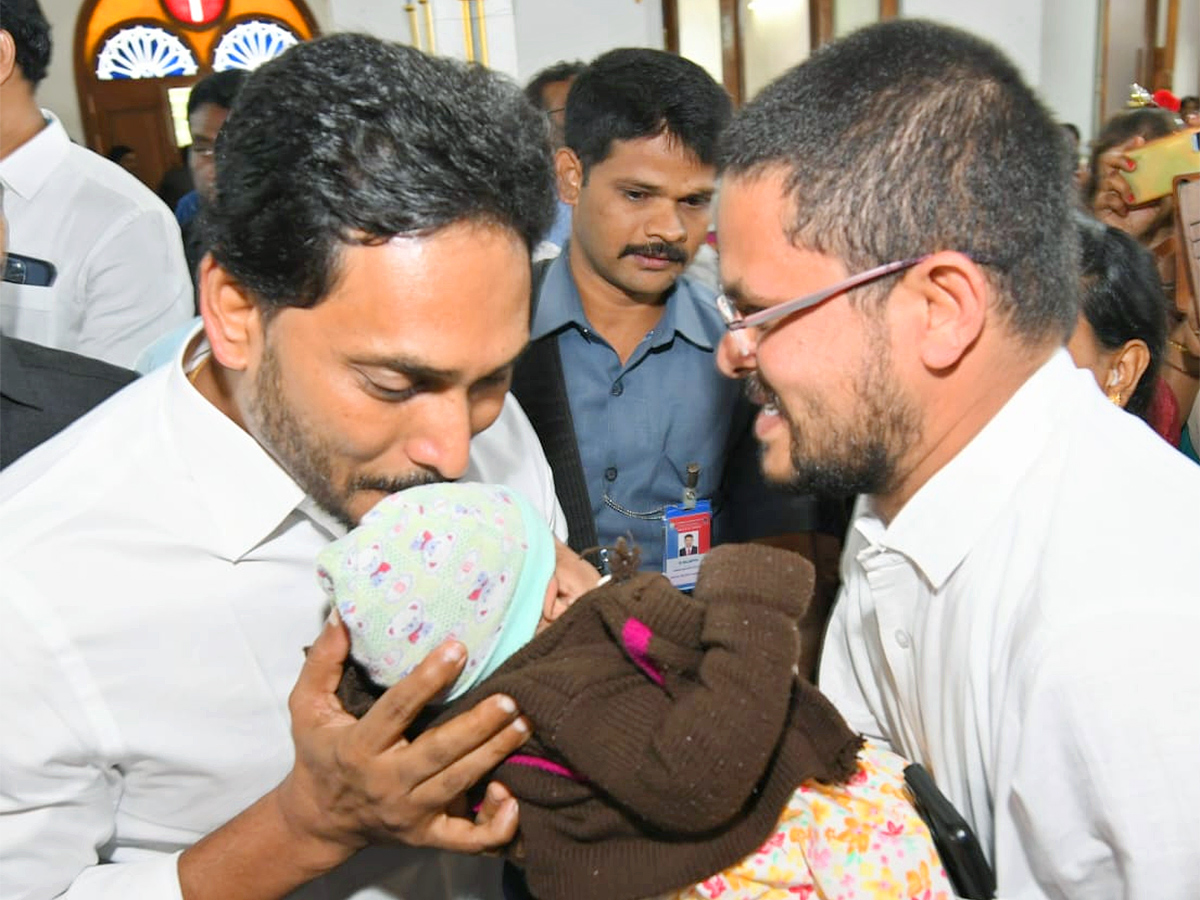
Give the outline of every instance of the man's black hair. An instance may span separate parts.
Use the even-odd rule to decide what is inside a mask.
[[[509,228],[531,248],[550,225],[554,212],[553,180],[544,117],[529,105],[515,84],[488,70],[361,35],[339,34],[297,45],[255,71],[247,81],[216,141],[216,198],[205,214],[214,259],[266,307],[316,305],[336,283],[343,244],[378,245],[397,235],[428,234],[455,223],[471,221]]]
[[[235,100],[250,73],[239,68],[211,74],[196,83],[189,94],[186,113],[190,117],[201,105],[212,104],[227,110],[232,109]]]
[[[923,21],[897,20],[866,28],[827,46],[768,86],[735,118],[723,141],[722,163],[727,174],[748,176],[782,170],[793,206],[788,236],[795,244],[840,259],[851,272],[940,250],[962,251],[979,261],[1014,332],[1030,339],[1065,338],[1074,326],[1079,301],[1078,242],[1072,219],[1071,159],[1060,129],[1009,60],[991,44],[958,30]],[[886,296],[887,285],[859,292],[863,298]]]
[[[132,147],[122,144],[118,144],[111,147],[109,151],[105,154],[106,158],[115,163],[119,163],[125,156],[136,152]]]
[[[1119,350],[1128,340],[1139,339],[1145,343],[1151,360],[1125,406],[1125,410],[1144,419],[1153,398],[1156,380],[1165,349],[1169,324],[1169,307],[1152,254],[1127,233],[1099,222],[1080,212],[1077,223],[1081,239],[1083,288],[1081,310],[1101,346],[1110,351]]]
[[[679,56],[652,49],[630,48],[610,51],[597,58],[576,78],[568,95],[565,118],[565,143],[581,160],[585,175],[590,167],[603,161],[610,153],[613,142],[652,137],[662,134],[670,135],[707,166],[715,163],[718,138],[730,119],[732,106],[729,96],[702,67]]]
[[[15,59],[25,80],[35,87],[44,79],[50,62],[52,49],[51,27],[37,0],[0,0],[0,28],[12,35],[15,47]]]
[[[560,61],[536,73],[524,89],[525,95],[533,105],[544,112],[550,112],[544,108],[543,90],[548,85],[569,80],[577,77],[587,66],[583,61]]]

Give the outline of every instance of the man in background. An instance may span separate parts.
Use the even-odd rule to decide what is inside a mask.
[[[586,66],[582,61],[561,61],[538,72],[525,87],[525,94],[531,103],[545,114],[549,125],[549,138],[552,151],[556,151],[564,144],[566,101],[571,85]],[[555,220],[549,231],[544,235],[540,246],[534,251],[537,259],[553,257],[562,249],[570,235],[571,225],[571,205],[557,199]]]
[[[697,64],[655,49],[622,49],[601,55],[578,76],[567,99],[566,144],[556,155],[559,196],[573,207],[572,236],[563,255],[540,267],[530,349],[518,365],[513,388],[546,447],[575,550],[611,545],[628,535],[640,549],[642,568],[661,571],[678,555],[666,536],[668,507],[683,504],[685,496],[712,503],[715,540],[744,540],[810,530],[808,498],[795,498],[767,489],[758,473],[748,405],[739,388],[716,371],[713,353],[724,331],[712,291],[682,275],[708,231],[714,185],[716,144],[732,108],[725,91]]]
[[[731,330],[719,352],[724,370],[744,377],[763,406],[756,424],[766,474],[796,489],[860,492],[841,567],[845,578],[824,645],[818,684],[855,730],[924,765],[977,834],[997,873],[999,898],[1200,897],[1200,846],[1193,837],[1200,781],[1180,774],[1170,761],[1200,759],[1200,670],[1194,662],[1200,607],[1195,561],[1200,539],[1200,469],[1103,396],[1090,372],[1077,369],[1062,345],[1075,325],[1080,280],[1068,152],[1058,126],[1001,52],[973,36],[931,23],[897,20],[854,33],[782,76],[739,113],[726,138],[718,227]]]
[[[201,259],[208,248],[204,239],[200,215],[207,204],[211,204],[214,198],[216,174],[215,155],[217,137],[248,74],[245,70],[235,69],[212,74],[202,79],[194,85],[188,97],[187,118],[192,141],[187,157],[194,187],[194,191],[180,199],[177,215],[181,227],[188,270],[194,277]]]
[[[140,351],[162,335],[186,322],[192,313],[192,295],[177,224],[162,202],[132,175],[103,157],[72,143],[57,118],[37,106],[35,89],[45,75],[51,54],[51,29],[36,0],[1,0],[0,5],[0,180],[5,186],[3,210],[9,225],[9,251],[49,263],[53,274],[19,284],[4,283],[0,296],[0,331],[9,336],[131,367]]]
[[[519,813],[507,790],[492,784],[478,813],[467,813],[462,793],[525,740],[529,729],[509,698],[494,697],[420,737],[405,736],[415,717],[468,663],[460,643],[443,644],[359,721],[343,711],[334,693],[350,643],[314,576],[315,555],[385,495],[423,482],[471,477],[483,470],[509,486],[515,473],[471,440],[500,417],[514,360],[528,341],[530,248],[552,216],[551,171],[542,122],[517,89],[495,73],[359,35],[342,34],[300,44],[254,72],[224,127],[211,224],[215,244],[201,265],[202,330],[191,336],[169,364],[139,380],[62,436],[0,473],[0,609],[9,619],[0,633],[0,772],[0,849],[5,898],[32,900],[68,893],[77,898],[492,900],[500,893],[497,860],[440,854],[494,849],[513,838]],[[536,448],[503,443],[519,465],[550,475]],[[554,497],[519,485],[553,525]],[[446,144],[472,144],[475,154],[446,154]]]

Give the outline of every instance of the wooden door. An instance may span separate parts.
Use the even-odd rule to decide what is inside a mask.
[[[169,78],[164,79],[128,80],[101,82],[94,85],[87,98],[90,115],[85,117],[88,145],[102,154],[107,153],[113,146],[126,145],[133,148],[138,158],[137,176],[155,191],[166,171],[181,164],[180,150],[176,144],[173,123],[167,92],[169,88],[189,85],[196,78]]]

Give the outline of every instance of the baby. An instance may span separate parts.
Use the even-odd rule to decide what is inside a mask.
[[[646,573],[600,585],[558,615],[551,533],[524,500],[501,486],[442,484],[410,489],[381,501],[353,532],[321,552],[318,575],[350,632],[353,660],[338,691],[346,708],[357,716],[441,642],[452,636],[468,647],[468,663],[447,696],[446,718],[494,692],[511,695],[532,725],[532,738],[495,773],[520,801],[520,834],[508,852],[537,899],[624,900],[666,895],[676,900],[878,896],[949,898],[952,892],[926,829],[903,792],[903,760],[862,743],[814,686],[795,675],[800,650],[797,624],[813,590],[813,568],[797,554],[757,545],[716,547],[705,559],[692,597],[675,590],[662,575]]]

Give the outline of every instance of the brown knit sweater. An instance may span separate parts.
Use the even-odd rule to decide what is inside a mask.
[[[692,598],[678,592],[660,575],[645,574],[592,591],[445,714],[454,715],[494,692],[509,694],[533,724],[533,738],[495,773],[520,801],[520,839],[511,850],[537,900],[634,900],[699,882],[752,854],[770,835],[794,789],[807,779],[840,782],[852,776],[861,742],[817,689],[794,674],[800,648],[797,623],[813,591],[812,565],[796,554],[759,545],[726,545],[707,554]]]

